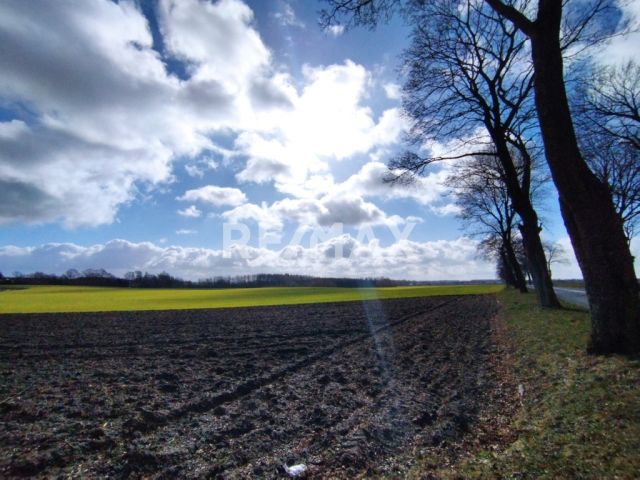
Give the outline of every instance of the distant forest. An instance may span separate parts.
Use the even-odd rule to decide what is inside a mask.
[[[5,277],[0,272],[0,284],[102,286],[111,287],[152,288],[246,288],[269,287],[344,287],[349,288],[372,287],[413,286],[421,285],[440,284],[495,283],[495,280],[454,281],[420,281],[394,280],[382,277],[376,278],[350,278],[318,277],[290,274],[263,274],[228,276],[216,276],[193,281],[181,279],[164,272],[158,274],[136,271],[126,273],[124,277],[118,277],[102,269],[88,269],[81,272],[71,268],[64,275],[59,275],[37,272],[26,274],[16,272],[10,277]]]

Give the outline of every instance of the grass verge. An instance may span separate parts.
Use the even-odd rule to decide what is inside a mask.
[[[522,405],[516,410],[511,423],[512,434],[507,444],[497,448],[481,448],[465,456],[456,465],[434,472],[439,478],[559,478],[628,479],[640,477],[640,361],[619,356],[597,357],[587,355],[585,350],[590,328],[588,313],[569,310],[549,310],[538,308],[533,294],[522,295],[512,290],[506,290],[498,294],[506,324],[507,336],[512,345],[512,369],[516,384],[522,386]]]
[[[8,290],[0,292],[0,313],[39,313],[156,310],[219,308],[355,301],[374,299],[405,298],[427,296],[479,294],[494,293],[502,289],[501,285],[459,285],[371,288],[336,288],[322,287],[312,288],[302,287],[288,288],[282,287],[268,288],[208,289],[145,289],[59,286],[31,286],[26,288]]]

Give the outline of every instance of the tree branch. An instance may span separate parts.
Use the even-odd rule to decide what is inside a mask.
[[[534,32],[535,24],[521,12],[512,6],[504,3],[500,0],[486,0],[486,1],[494,11],[508,19],[519,29],[528,36],[531,36]]]

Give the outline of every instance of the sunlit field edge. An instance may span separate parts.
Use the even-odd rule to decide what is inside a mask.
[[[502,285],[480,284],[478,285],[439,285],[372,288],[296,287],[241,288],[233,289],[149,289],[63,286],[29,286],[15,287],[0,291],[0,313],[43,313],[160,310],[222,308],[317,303],[448,295],[463,295],[496,293],[502,289]]]

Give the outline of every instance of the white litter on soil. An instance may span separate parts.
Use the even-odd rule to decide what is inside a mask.
[[[296,477],[302,474],[306,471],[307,468],[305,464],[298,464],[296,465],[290,466],[284,465],[284,468],[287,474],[292,477]]]

